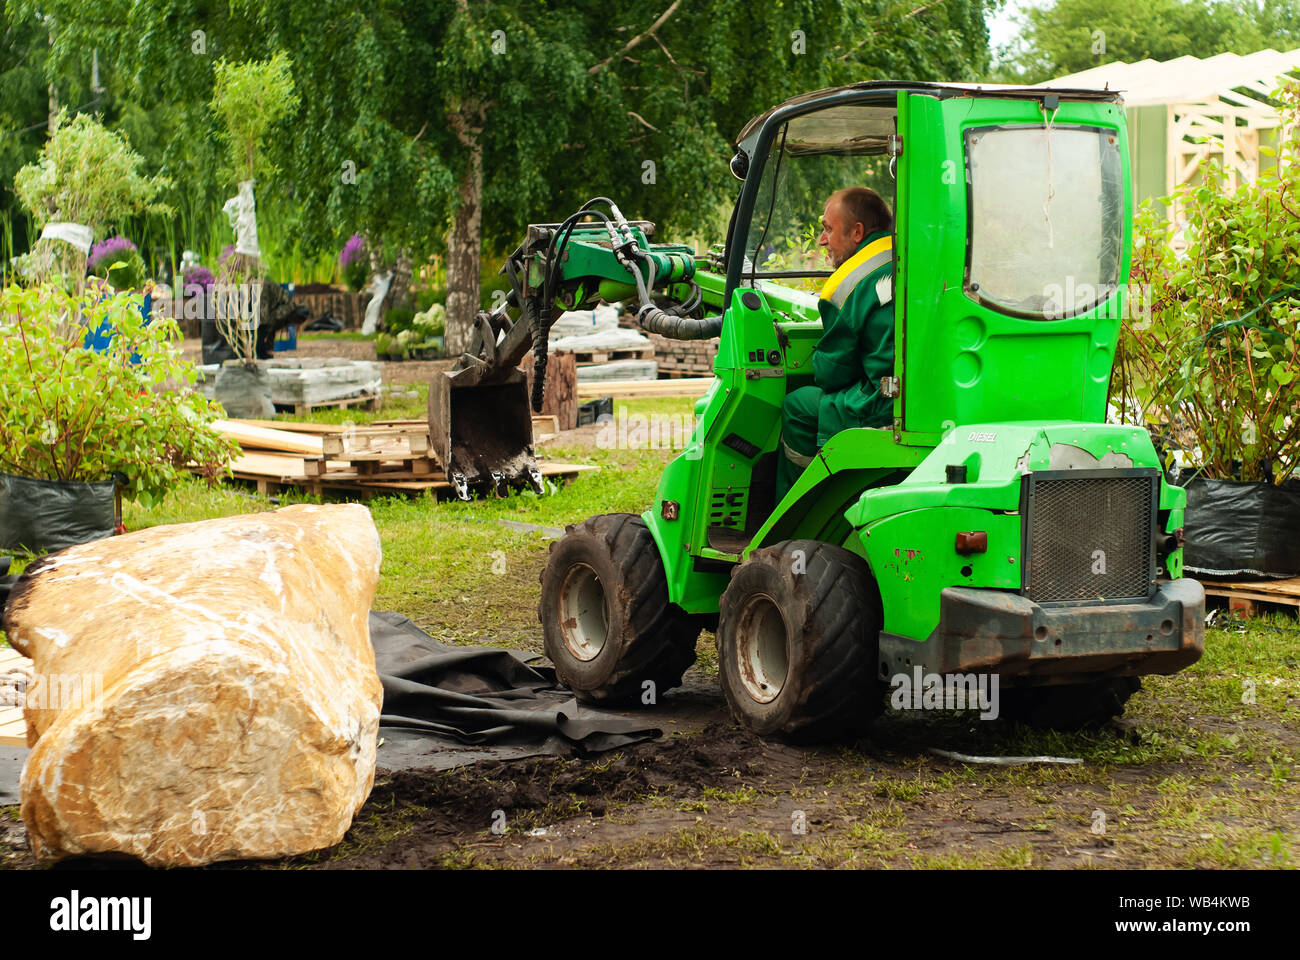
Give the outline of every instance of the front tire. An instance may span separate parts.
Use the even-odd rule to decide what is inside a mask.
[[[731,581],[721,600],[718,634],[720,679],[733,717],[750,732],[793,742],[810,742],[863,731],[883,709],[883,690],[876,676],[878,637],[883,618],[879,592],[864,560],[844,549],[812,540],[797,540],[758,550],[733,571]]]
[[[547,566],[542,573],[539,612],[547,654],[554,664],[559,680],[582,701],[603,704],[654,702],[665,691],[681,684],[683,672],[695,661],[700,622],[669,602],[665,570],[658,549],[643,519],[630,513],[596,516],[566,530],[565,536],[551,544]],[[645,701],[646,692],[653,691],[653,699]]]

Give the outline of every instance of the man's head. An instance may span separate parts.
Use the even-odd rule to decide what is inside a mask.
[[[855,252],[865,237],[874,232],[892,229],[893,216],[883,198],[875,191],[864,187],[853,187],[835,191],[827,201],[822,219],[823,229],[818,244],[827,248],[832,267],[838,268]]]

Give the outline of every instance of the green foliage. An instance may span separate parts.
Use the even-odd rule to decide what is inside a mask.
[[[36,161],[19,170],[15,178],[15,190],[20,200],[39,222],[68,221],[87,225],[99,232],[105,226],[130,215],[145,212],[170,213],[166,205],[154,202],[157,192],[171,183],[166,178],[145,176],[140,169],[143,161],[122,136],[106,129],[91,116],[82,113],[69,122],[65,111],[61,112],[53,131]]]
[[[412,327],[415,314],[415,309],[408,307],[395,307],[386,312],[384,321],[386,330],[394,334],[402,332]]]
[[[1262,171],[1257,181],[1226,194],[1218,165],[1205,166],[1202,184],[1184,184],[1170,199],[1186,220],[1186,252],[1173,253],[1174,225],[1145,204],[1135,223],[1131,282],[1137,291],[1149,284],[1152,306],[1150,317],[1125,322],[1112,390],[1121,403],[1136,404],[1148,420],[1170,428],[1176,441],[1195,453],[1206,477],[1281,482],[1300,466],[1300,210],[1300,85],[1290,83],[1279,94],[1291,133],[1279,152],[1279,168]]]
[[[143,287],[147,277],[147,268],[139,251],[131,250],[123,253],[111,260],[102,263],[92,271],[94,275],[107,280],[114,289],[124,291],[137,290]]]
[[[1147,0],[1139,5],[1128,0],[1059,0],[1046,6],[1022,5],[1021,36],[1009,49],[1000,51],[1001,63],[992,78],[1004,82],[1038,82],[1114,61],[1134,62],[1148,58],[1165,62],[1187,54],[1204,59],[1223,52],[1250,53],[1270,47],[1281,50],[1294,49],[1300,26],[1300,1],[1287,0]]]
[[[224,123],[237,181],[252,179],[259,173],[259,151],[266,134],[273,126],[293,113],[298,108],[299,100],[294,88],[291,61],[281,50],[268,60],[236,63],[218,59],[214,69],[215,80],[212,99],[212,109]]]
[[[434,303],[426,310],[414,315],[411,325],[425,337],[442,336],[445,332],[446,309],[442,303]]]
[[[22,289],[12,285],[0,292],[0,404],[7,414],[0,422],[0,469],[17,475],[64,481],[99,481],[119,473],[125,476],[124,495],[149,506],[181,476],[186,462],[198,463],[209,478],[227,475],[235,445],[208,428],[222,414],[220,408],[188,388],[196,376],[193,365],[181,359],[179,327],[169,318],[146,322],[141,315],[141,297],[130,294],[72,296],[53,284]],[[106,323],[115,331],[110,348],[104,354],[82,347],[88,329],[98,330]],[[166,389],[167,385],[183,385],[176,393]]]
[[[384,320],[386,332],[379,335],[376,341],[376,354],[404,359],[412,358],[431,359],[442,356],[446,311],[442,304],[434,304],[424,311],[417,314],[412,308],[394,308],[388,311]]]

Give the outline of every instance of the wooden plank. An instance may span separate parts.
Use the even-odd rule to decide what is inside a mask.
[[[372,456],[381,452],[392,458],[426,457],[429,447],[428,429],[426,424],[422,431],[417,427],[404,427],[382,428],[378,430],[357,429],[347,433],[323,438],[323,453],[328,456],[351,460],[359,456]]]
[[[272,429],[230,421],[218,420],[212,424],[217,432],[236,440],[244,450],[253,449],[318,456],[322,454],[322,438],[306,435],[283,429]]]
[[[0,746],[15,747],[27,747],[26,724],[21,719],[15,723],[0,727]]]
[[[284,430],[301,434],[341,434],[351,428],[340,424],[324,424],[254,419],[233,419],[229,422],[271,429]]]
[[[0,646],[0,670],[17,665],[21,662],[27,662],[25,658],[15,648],[8,646]]]
[[[1207,595],[1229,598],[1231,609],[1238,609],[1233,603],[1240,600],[1243,604],[1260,601],[1300,607],[1300,577],[1279,580],[1259,581],[1228,581],[1200,580]]]
[[[232,462],[232,471],[237,474],[251,475],[264,479],[305,479],[308,475],[303,458],[285,454],[258,452],[246,452]]]
[[[609,396],[619,398],[669,396],[698,397],[703,395],[714,381],[713,377],[685,377],[676,379],[660,380],[578,382],[577,392],[579,399],[588,399]]]

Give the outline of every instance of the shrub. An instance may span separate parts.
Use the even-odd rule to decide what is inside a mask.
[[[158,318],[146,323],[141,314],[142,297],[129,293],[72,295],[53,283],[22,289],[14,285],[0,291],[0,402],[5,410],[0,422],[0,469],[16,475],[61,481],[100,481],[122,474],[124,496],[150,506],[178,479],[187,463],[195,463],[210,480],[225,474],[237,448],[209,427],[222,414],[221,408],[190,389],[197,376],[193,365],[181,359],[179,329],[174,320]],[[82,347],[87,332],[106,323],[115,331],[110,348],[102,353]]]
[[[14,177],[14,192],[40,225],[58,221],[82,224],[97,232],[112,223],[138,213],[171,213],[166,205],[153,202],[157,193],[171,184],[166,178],[142,176],[140,169],[144,161],[119,134],[109,131],[85,113],[68,122],[66,112],[59,112],[55,126],[36,161],[21,168]],[[38,280],[58,276],[79,287],[87,260],[80,250],[60,240],[40,240],[17,266],[25,275]]]
[[[1203,184],[1181,186],[1171,198],[1186,217],[1187,248],[1180,257],[1172,251],[1175,226],[1147,205],[1135,221],[1131,282],[1137,290],[1150,286],[1151,316],[1124,323],[1112,392],[1123,409],[1139,408],[1146,420],[1169,432],[1171,441],[1193,453],[1204,477],[1282,483],[1300,464],[1300,187],[1300,87],[1290,84],[1276,94],[1288,115],[1290,134],[1278,153],[1280,170],[1265,171],[1231,195],[1224,193],[1222,171],[1216,164],[1203,165]]]

